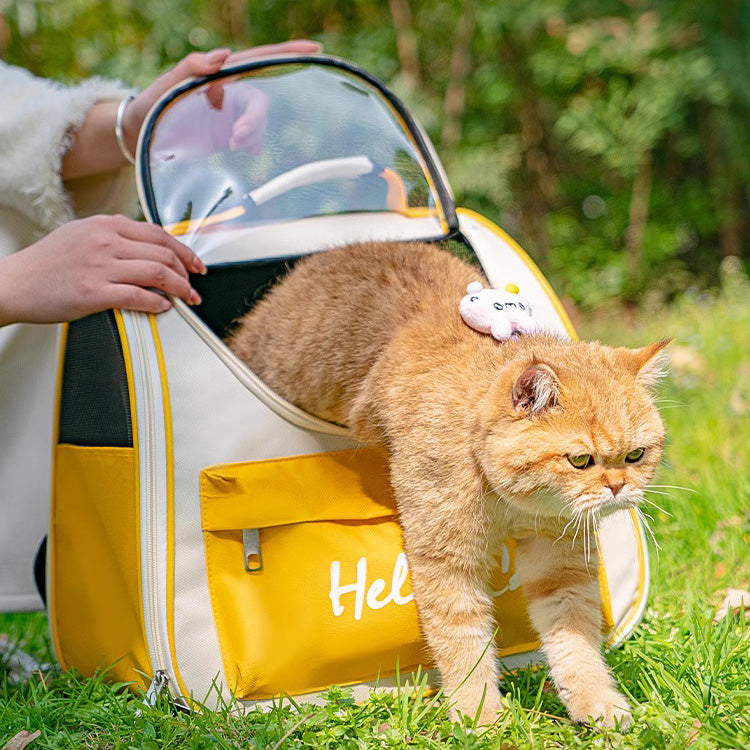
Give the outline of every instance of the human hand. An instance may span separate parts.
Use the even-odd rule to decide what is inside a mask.
[[[114,307],[153,313],[163,312],[171,307],[170,301],[156,290],[181,298],[188,304],[199,304],[200,298],[190,285],[187,272],[205,273],[205,266],[193,252],[157,226],[131,220],[123,216],[95,216],[65,224],[31,246],[12,255],[0,258],[0,326],[14,322],[47,323],[67,321]]]
[[[321,47],[317,42],[301,40],[257,47],[233,54],[226,48],[207,53],[191,53],[173,68],[153,82],[146,90],[129,102],[124,111],[121,124],[124,143],[130,154],[135,154],[139,134],[146,115],[156,101],[173,86],[188,78],[216,73],[221,67],[272,54],[310,54],[320,51]],[[126,158],[115,135],[115,121],[119,106],[118,101],[101,101],[92,106],[80,127],[76,129],[62,160],[61,176],[65,181],[111,171],[123,167]],[[245,150],[249,153],[256,153],[260,150],[265,124],[267,102],[261,92],[244,85],[231,93],[231,106],[226,106],[220,111],[222,124],[218,134],[225,140],[219,147]],[[192,130],[203,135],[199,138],[189,133],[184,136],[200,148],[199,153],[211,153],[214,145],[210,140],[211,136],[199,117]],[[208,102],[216,110],[216,102],[223,103],[225,86],[219,82],[210,89],[213,100]]]
[[[191,77],[210,75],[219,71],[222,67],[237,64],[261,57],[280,54],[314,54],[321,50],[321,44],[308,40],[294,40],[276,44],[264,45],[233,53],[228,49],[218,49],[208,53],[190,53],[173,68],[158,78],[128,105],[123,117],[123,137],[131,153],[135,153],[138,136],[145,117],[155,102],[172,87]],[[262,128],[258,118],[265,119],[266,104],[257,98],[261,93],[256,90],[254,95],[248,87],[243,113],[237,113],[233,138],[229,143],[230,148],[247,150],[251,153],[258,149],[252,145]],[[223,87],[218,86],[210,89],[210,101],[213,108],[220,109],[223,104]]]

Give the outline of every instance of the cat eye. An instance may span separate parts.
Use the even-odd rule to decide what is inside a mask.
[[[644,455],[645,449],[641,448],[637,448],[625,455],[625,461],[632,463],[639,461],[642,457]]]
[[[570,464],[576,468],[580,469],[584,469],[593,464],[594,462],[593,456],[589,454],[583,454],[574,456],[568,455],[567,457]]]

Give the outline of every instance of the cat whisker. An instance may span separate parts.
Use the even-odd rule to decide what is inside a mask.
[[[588,570],[588,564],[590,557],[590,516],[591,512],[589,508],[586,513],[584,532],[584,551],[587,568]]]
[[[571,545],[571,548],[575,546],[575,543],[579,532],[583,518],[582,512],[578,511],[575,517],[576,522],[575,531]]]
[[[675,406],[680,406],[685,407],[687,404],[678,400],[662,398],[653,400],[655,404],[669,404]]]
[[[557,517],[559,521],[563,513],[570,510],[574,513],[576,513],[572,510],[576,500],[575,498],[566,502],[561,509]]]
[[[586,512],[584,531],[584,556],[587,572],[589,568],[589,562],[591,558],[591,544],[592,524],[593,522],[592,517],[593,509],[589,508]]]
[[[657,552],[661,551],[661,547],[656,538],[651,525],[653,522],[653,518],[647,513],[639,508],[638,513],[640,519],[647,531],[653,542]]]
[[[655,536],[647,519],[647,515],[639,508],[636,508],[636,511],[642,523],[653,542],[657,553],[657,560],[659,559],[659,555],[661,548]]]
[[[654,489],[652,489],[648,487],[647,487],[642,491],[647,492],[649,492],[653,494],[657,494],[669,497],[671,497],[671,494],[665,491]]]
[[[673,518],[673,514],[663,508],[649,498],[644,495],[642,498],[643,502],[647,503],[666,515]],[[667,494],[665,493],[659,493],[662,494]]]
[[[577,513],[575,513],[565,526],[559,536],[553,543],[554,544],[561,540],[565,535],[568,529],[577,519]],[[567,504],[563,510],[567,509],[572,503],[572,502]],[[575,536],[573,540],[575,542]]]
[[[678,490],[699,494],[698,491],[693,488],[686,487],[674,485],[664,485],[648,484],[647,489],[657,488],[658,489],[671,489]]]
[[[598,513],[594,513],[592,517],[593,525],[593,532],[595,544],[596,545],[597,557],[599,560],[601,557],[601,549],[599,543],[599,529],[600,517]]]

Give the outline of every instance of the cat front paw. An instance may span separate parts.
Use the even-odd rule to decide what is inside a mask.
[[[475,718],[477,726],[488,726],[495,723],[504,710],[499,690],[495,688],[494,690],[487,689],[463,690],[457,692],[453,697],[450,709],[450,717],[452,721],[458,721],[462,715],[474,722]]]
[[[632,716],[629,703],[619,692],[607,690],[595,696],[588,696],[584,698],[576,698],[568,701],[567,706],[570,717],[578,723],[586,723],[610,729],[617,727],[624,730],[632,723]]]

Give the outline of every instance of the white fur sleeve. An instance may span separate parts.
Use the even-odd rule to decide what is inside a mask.
[[[99,79],[91,79],[79,85],[68,87],[48,80],[37,78],[26,71],[0,62],[0,84],[3,99],[0,116],[0,204],[15,209],[44,231],[49,231],[78,215],[100,211],[128,211],[132,202],[132,173],[127,169],[127,180],[120,179],[125,175],[114,173],[96,181],[101,200],[91,200],[91,191],[85,184],[64,186],[61,177],[62,158],[70,144],[70,135],[84,120],[90,108],[98,101],[121,98],[130,91],[120,84]],[[79,186],[86,199],[83,211],[77,194]]]

